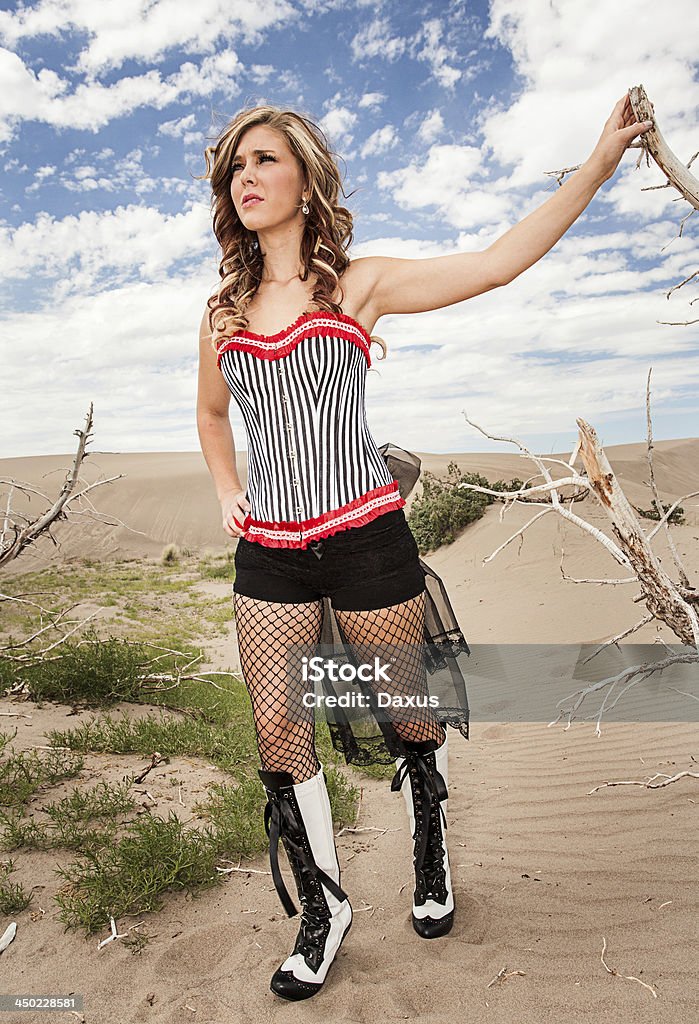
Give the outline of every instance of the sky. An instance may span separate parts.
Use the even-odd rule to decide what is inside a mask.
[[[455,252],[482,251],[552,195],[558,186],[546,172],[580,164],[588,158],[617,100],[633,85],[644,85],[666,142],[685,164],[699,148],[699,69],[692,0],[628,0],[620,6],[594,0],[492,0],[412,3],[399,0],[197,0],[40,0],[0,6],[0,345],[0,457],[72,453],[91,402],[95,404],[91,451],[198,451],[196,404],[199,323],[208,297],[218,280],[219,249],[212,231],[203,150],[239,110],[262,102],[295,109],[320,124],[337,154],[355,228],[351,258],[375,254],[417,259]],[[545,256],[505,287],[429,313],[385,316],[374,327],[389,350],[367,375],[367,419],[376,442],[429,452],[512,451],[512,445],[486,440],[464,416],[493,434],[514,437],[543,454],[573,449],[579,416],[593,425],[605,445],[645,440],[645,380],[651,366],[654,438],[699,437],[699,326],[668,326],[657,322],[696,320],[699,279],[667,292],[699,268],[698,218],[679,225],[692,208],[632,148],[575,223]],[[242,416],[232,399],[231,420],[237,450],[247,448]]]

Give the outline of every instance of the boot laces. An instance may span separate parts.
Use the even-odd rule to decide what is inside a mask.
[[[439,817],[433,804],[428,820],[428,839],[421,872],[424,881],[425,893],[426,897],[435,897],[441,893],[446,885],[446,873],[443,863],[443,841],[440,837]]]
[[[413,786],[413,802],[416,826],[415,866],[418,892],[424,887],[425,896],[436,896],[446,886],[446,873],[442,863],[443,853],[443,834],[440,828],[440,816],[446,829],[446,819],[441,801],[446,798],[446,789],[440,776],[439,785],[424,759],[417,752],[409,751],[404,762],[395,775],[391,785],[392,790],[400,789],[407,774]]]

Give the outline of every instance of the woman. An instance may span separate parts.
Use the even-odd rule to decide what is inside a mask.
[[[366,425],[363,384],[371,358],[371,332],[382,315],[435,310],[507,284],[543,256],[582,212],[602,183],[612,176],[627,145],[650,125],[636,122],[627,94],[617,103],[590,158],[552,197],[483,251],[416,260],[373,257],[350,260],[346,253],[352,239],[352,214],[338,203],[339,172],[321,131],[297,113],[264,105],[240,112],[206,151],[216,236],[221,246],[220,287],[209,299],[201,323],[197,418],[201,446],[220,499],[225,532],[237,539],[234,605],[242,671],[251,699],[267,800],[265,815],[274,883],[289,915],[297,912],[281,878],[277,856],[280,837],[290,861],[303,911],[295,948],[272,976],[271,990],[294,1001],[317,993],[352,923],[352,908],[342,888],[324,772],[315,752],[313,711],[303,700],[309,689],[291,656],[314,649],[324,636],[324,602],[330,600],[341,636],[363,665],[390,646],[391,679],[359,686],[376,714],[378,690],[388,692],[390,709],[380,727],[397,767],[391,789],[403,791],[414,841],[413,927],[422,938],[443,936],[453,927],[454,903],[446,845],[447,745],[446,718],[430,706],[424,654],[427,590],[425,570],[404,514],[405,497]],[[232,393],[242,411],[248,435],[248,488],[240,486],[228,413]]]

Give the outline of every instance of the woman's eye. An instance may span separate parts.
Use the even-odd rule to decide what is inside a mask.
[[[263,154],[259,157],[260,161],[265,160],[270,160],[274,162],[275,158],[268,154]],[[240,163],[236,163],[232,165],[232,170],[234,171],[242,169],[242,165]]]

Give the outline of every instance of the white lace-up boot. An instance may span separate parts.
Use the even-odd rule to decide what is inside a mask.
[[[319,772],[308,780],[294,785],[292,773],[257,770],[268,796],[265,812],[265,827],[270,839],[270,860],[275,887],[289,916],[299,913],[284,885],[278,861],[278,842],[282,840],[296,883],[300,902],[303,908],[299,932],[292,952],[273,975],[270,986],[273,992],[286,999],[299,1000],[313,996],[322,987],[329,969],[352,923],[352,910],[346,894],[340,887],[340,871],[334,839],[331,809],[322,764]]]

